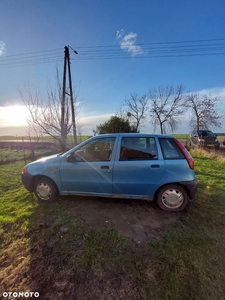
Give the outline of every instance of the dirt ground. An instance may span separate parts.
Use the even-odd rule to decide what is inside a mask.
[[[136,243],[140,243],[152,239],[160,239],[159,233],[165,230],[168,225],[176,221],[183,213],[176,213],[166,212],[159,209],[155,203],[142,200],[115,199],[91,197],[76,197],[75,203],[75,207],[69,209],[69,212],[73,215],[84,221],[90,227],[105,229],[116,228],[120,234],[129,238]]]

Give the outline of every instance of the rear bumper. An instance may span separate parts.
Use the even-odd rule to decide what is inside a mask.
[[[197,189],[197,179],[195,179],[191,181],[183,181],[179,183],[181,185],[185,187],[188,192],[189,200],[194,200],[196,195]]]
[[[22,173],[21,175],[21,179],[24,186],[29,192],[33,192],[33,188],[34,178],[33,176],[27,173]]]

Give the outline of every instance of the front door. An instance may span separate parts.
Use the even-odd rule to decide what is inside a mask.
[[[70,159],[64,159],[61,164],[60,169],[61,180],[63,188],[65,192],[74,193],[100,194],[111,195],[112,193],[112,178],[113,162],[111,159],[113,151],[115,141],[115,137],[105,138],[99,137],[87,143],[74,151],[75,152],[70,154]]]

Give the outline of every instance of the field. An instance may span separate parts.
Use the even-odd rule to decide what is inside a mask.
[[[154,203],[138,201],[74,197],[66,198],[54,203],[39,203],[36,198],[24,189],[19,179],[24,160],[0,165],[0,252],[0,296],[5,292],[38,292],[41,299],[57,299],[100,300],[129,299],[152,300],[224,299],[225,291],[225,259],[224,255],[225,243],[225,158],[213,152],[209,153],[202,150],[192,153],[195,159],[196,173],[199,183],[197,198],[184,212],[173,214],[161,211]]]

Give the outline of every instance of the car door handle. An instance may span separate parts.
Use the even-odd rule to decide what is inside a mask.
[[[109,166],[105,165],[104,165],[100,167],[102,168],[100,169],[109,169]]]
[[[156,164],[154,164],[150,166],[152,167],[150,168],[160,168],[160,165]]]

